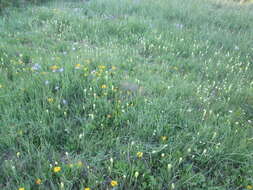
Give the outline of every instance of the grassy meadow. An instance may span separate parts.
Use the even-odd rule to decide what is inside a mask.
[[[57,0],[39,5],[30,5],[5,9],[0,16],[0,190],[7,190],[167,190],[240,190],[253,189],[253,4],[206,0],[113,0],[61,1]]]

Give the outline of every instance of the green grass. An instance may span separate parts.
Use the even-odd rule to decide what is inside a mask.
[[[149,190],[197,190],[201,189],[216,190],[240,190],[253,188],[253,97],[253,37],[253,13],[251,4],[242,5],[200,0],[93,0],[85,2],[56,1],[40,6],[29,6],[25,8],[8,8],[0,18],[0,189],[7,190],[25,189],[30,190],[58,189],[79,190],[89,187],[93,190],[118,189]],[[56,166],[62,169],[58,172],[53,172]],[[117,181],[117,185],[112,187],[112,180]]]

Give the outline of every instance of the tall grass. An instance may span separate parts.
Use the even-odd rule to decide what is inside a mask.
[[[2,12],[5,8],[10,7],[20,7],[21,5],[25,6],[24,5],[29,3],[30,4],[38,4],[47,2],[50,0],[0,0],[0,12]]]

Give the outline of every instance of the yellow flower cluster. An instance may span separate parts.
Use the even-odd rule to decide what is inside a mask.
[[[111,182],[111,186],[114,187],[115,187],[119,184],[118,183],[116,180],[112,180]]]
[[[46,100],[50,103],[51,103],[55,100],[53,98],[49,98]]]
[[[98,68],[101,70],[103,70],[107,67],[103,65],[99,65]]]
[[[51,65],[53,66],[50,66],[50,69],[53,71],[57,71],[55,70],[59,69],[59,66],[55,65]]]
[[[39,185],[42,183],[42,180],[38,178],[38,180],[37,178],[35,182],[38,186]]]
[[[142,158],[143,156],[143,152],[137,152],[136,156],[139,158]]]
[[[108,87],[104,84],[100,87],[103,89],[107,88]]]
[[[61,167],[57,166],[56,165],[53,169],[54,172],[57,173],[61,171]]]
[[[161,136],[161,140],[164,141],[165,141],[169,138],[166,136]]]
[[[76,64],[75,67],[75,69],[80,69],[81,68],[81,64]]]

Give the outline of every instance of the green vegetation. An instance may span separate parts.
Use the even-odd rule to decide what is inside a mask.
[[[29,4],[39,4],[44,3],[49,1],[51,0],[0,0],[0,12],[1,14],[3,10],[4,11],[6,8],[11,7],[23,7],[28,5]]]
[[[123,189],[144,190],[196,190],[203,189],[212,190],[253,189],[253,64],[252,44],[253,20],[252,5],[227,4],[201,0],[93,0],[78,2],[58,1],[50,2],[41,6],[28,6],[24,8],[9,8],[0,18],[0,190],[42,190],[46,189],[87,190]]]

